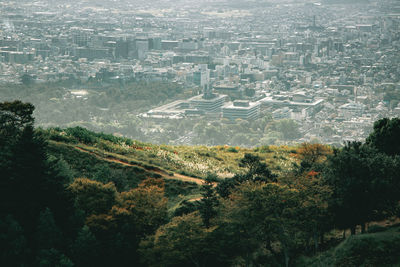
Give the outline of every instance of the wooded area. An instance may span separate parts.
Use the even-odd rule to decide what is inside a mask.
[[[300,266],[302,256],[311,256],[328,249],[340,242],[343,230],[350,229],[352,235],[368,233],[367,223],[389,219],[395,219],[399,216],[400,186],[400,145],[398,138],[400,131],[400,119],[383,119],[375,123],[374,130],[364,143],[352,142],[339,149],[319,144],[301,144],[293,151],[300,162],[289,171],[275,174],[261,158],[248,152],[238,163],[245,171],[237,174],[232,178],[221,179],[210,170],[201,191],[201,199],[186,202],[171,213],[168,207],[168,196],[164,179],[155,177],[137,177],[138,182],[121,184],[82,177],[74,177],[74,173],[62,157],[50,156],[46,130],[34,129],[33,105],[16,101],[0,103],[0,168],[2,172],[0,183],[0,265],[5,266],[247,266]],[[350,266],[360,266],[366,258],[373,267],[383,261],[387,264],[399,264],[399,250],[388,250],[362,257],[350,258]],[[95,137],[113,138],[107,135],[67,129],[84,142],[95,142]],[[343,261],[338,260],[334,265],[343,266]],[[132,142],[121,137],[120,142]],[[105,171],[96,176],[107,175]]]

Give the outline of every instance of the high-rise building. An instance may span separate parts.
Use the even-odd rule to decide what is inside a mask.
[[[141,60],[145,58],[149,49],[149,40],[147,39],[136,39],[136,40],[137,58]]]

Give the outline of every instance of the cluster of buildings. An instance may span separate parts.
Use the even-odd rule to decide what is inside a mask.
[[[325,143],[335,143],[345,140],[360,140],[368,134],[374,121],[382,117],[400,116],[400,97],[392,97],[400,94],[400,3],[395,0],[356,1],[353,5],[343,1],[209,1],[107,1],[0,1],[0,83],[20,83],[22,75],[29,75],[36,82],[67,80],[85,82],[90,80],[103,81],[115,79],[123,81],[164,81],[177,82],[196,93],[193,97],[153,108],[139,117],[158,120],[179,119],[196,116],[204,117],[210,120],[235,119],[254,120],[270,113],[274,119],[292,119],[298,121],[305,142],[316,138]]]

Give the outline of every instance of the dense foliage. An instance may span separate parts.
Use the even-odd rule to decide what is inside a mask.
[[[374,131],[367,139],[367,143],[384,153],[394,156],[395,155],[400,155],[400,138],[399,140],[400,132],[400,118],[396,118],[390,119],[385,118],[374,123]]]
[[[247,266],[290,266],[299,265],[370,266],[399,264],[400,239],[397,233],[378,227],[367,229],[367,224],[377,220],[396,219],[399,214],[400,188],[400,155],[397,149],[386,149],[400,127],[396,119],[378,121],[366,143],[348,143],[341,150],[318,144],[302,144],[292,150],[297,163],[291,168],[277,172],[256,152],[267,148],[259,148],[243,155],[237,162],[241,169],[234,177],[221,179],[210,169],[197,198],[180,202],[178,206],[171,207],[171,200],[191,187],[183,182],[173,184],[159,176],[147,177],[145,170],[155,168],[136,162],[122,168],[116,161],[98,166],[100,159],[94,155],[68,151],[67,146],[80,142],[86,144],[98,144],[103,142],[104,154],[115,152],[106,142],[117,143],[122,147],[134,145],[133,141],[108,135],[92,133],[83,128],[41,130],[34,129],[32,113],[35,108],[30,104],[15,101],[0,103],[0,166],[2,173],[0,180],[0,266]],[[353,236],[334,246],[342,238],[338,230],[349,230]],[[235,156],[239,151],[235,148],[228,152]],[[322,254],[309,258],[304,258],[325,250]]]
[[[96,131],[111,132],[119,132],[126,136],[131,136],[137,139],[145,139],[143,133],[139,128],[144,126],[136,116],[137,114],[148,110],[149,108],[177,98],[184,98],[192,95],[191,91],[185,90],[181,85],[176,83],[131,81],[125,84],[113,83],[104,83],[88,82],[84,84],[71,84],[67,82],[50,83],[19,85],[12,84],[0,85],[0,99],[7,100],[19,99],[32,103],[36,106],[35,115],[37,125],[48,127],[53,126],[67,127],[72,126],[84,126]]]

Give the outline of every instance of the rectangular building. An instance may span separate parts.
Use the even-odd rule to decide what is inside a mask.
[[[220,95],[216,94],[211,97],[203,98],[204,94],[203,94],[196,96],[189,99],[189,103],[196,109],[203,111],[207,113],[212,112],[220,112],[221,108],[223,105],[225,101],[226,95]]]
[[[261,106],[260,102],[239,101],[235,101],[233,102],[227,103],[222,109],[222,115],[223,117],[231,120],[242,119],[247,120],[251,120],[256,119],[260,117],[260,106]]]

